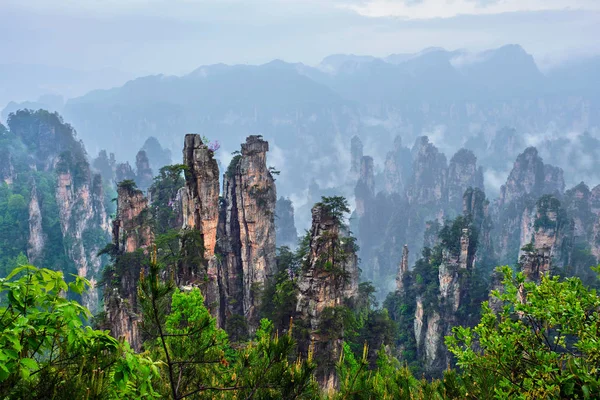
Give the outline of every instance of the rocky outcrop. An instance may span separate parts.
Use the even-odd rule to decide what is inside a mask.
[[[505,185],[502,186],[500,197],[495,205],[494,217],[499,228],[495,240],[498,259],[501,264],[512,264],[518,257],[519,250],[532,234],[528,228],[535,222],[532,216],[537,201],[544,195],[552,195],[556,197],[561,197],[565,187],[562,170],[552,166],[544,164],[537,151],[534,147],[529,147],[521,154],[517,158]]]
[[[310,332],[310,341],[314,344],[315,354],[330,360],[336,360],[339,355],[340,348],[343,338],[343,332],[336,332],[335,338],[319,330],[324,321],[325,309],[330,310],[330,314],[335,314],[335,308],[343,305],[345,299],[354,298],[358,295],[358,280],[359,276],[358,259],[354,247],[351,242],[343,238],[343,228],[340,223],[323,204],[316,204],[312,210],[312,222],[310,233],[309,250],[298,283],[297,313],[300,320],[306,325]],[[329,387],[336,385],[335,371],[332,367],[318,372],[318,378],[322,386]]]
[[[477,167],[477,159],[473,153],[469,150],[461,149],[451,158],[448,168],[447,185],[448,207],[459,215],[461,213],[463,204],[463,196],[466,190],[470,188],[475,188],[483,190],[483,172],[481,167]]]
[[[404,292],[405,284],[405,280],[409,269],[408,258],[409,252],[408,245],[404,245],[403,249],[402,258],[398,270],[398,274],[396,280],[396,290],[401,296]]]
[[[125,181],[118,186],[117,215],[112,224],[113,252],[116,256],[115,263],[106,275],[111,281],[106,283],[104,294],[105,324],[115,338],[123,338],[129,342],[133,349],[140,351],[142,343],[141,331],[139,326],[141,319],[137,295],[137,289],[143,263],[142,259],[148,255],[149,246],[154,243],[154,235],[150,225],[148,200],[140,190],[136,188],[132,181]]]
[[[9,148],[0,149],[0,181],[2,181],[8,185],[10,185],[13,183],[15,176],[15,172],[13,162],[13,157]]]
[[[362,156],[360,164],[360,172],[358,181],[355,188],[356,210],[357,215],[359,218],[365,215],[368,209],[372,206],[375,195],[374,169],[373,158],[369,156]]]
[[[384,169],[385,190],[389,194],[394,193],[405,194],[412,171],[412,160],[410,150],[402,145],[401,137],[397,136],[394,141],[394,150],[387,153]]]
[[[109,224],[103,202],[104,198],[101,177],[97,174],[87,181],[80,177],[81,171],[72,171],[68,168],[62,170],[57,179],[56,197],[63,236],[70,245],[66,249],[68,257],[74,261],[79,276],[87,277],[92,284],[91,290],[83,296],[83,304],[95,311],[98,306],[98,295],[95,284],[102,267],[102,262],[96,255],[104,246],[108,240]]]
[[[219,281],[218,261],[214,254],[217,242],[217,228],[219,221],[219,169],[212,150],[203,142],[199,134],[186,134],[183,151],[183,163],[187,168],[185,172],[185,187],[181,192],[183,228],[183,240],[181,245],[184,256],[177,275],[178,285],[183,286],[199,286],[205,298],[206,303],[213,316],[218,317],[221,311],[221,298],[219,290]]]
[[[427,136],[418,138],[412,150],[413,156],[413,174],[408,192],[408,197],[411,204],[422,206],[440,204],[445,200],[446,196],[447,168],[447,161],[445,155],[439,152],[437,148],[430,142]]]
[[[350,174],[350,178],[354,181],[358,179],[360,172],[361,160],[363,156],[363,144],[358,136],[353,136],[351,140],[351,149],[350,153],[351,157]]]
[[[550,257],[555,259],[562,265],[569,265],[569,250],[573,232],[572,231],[573,226],[568,219],[566,212],[558,199],[549,195],[540,198],[534,206],[525,210],[522,217],[522,222],[519,259],[525,254],[523,248],[529,244],[532,244],[534,249],[547,251]]]
[[[214,153],[202,141],[200,135],[194,134],[186,134],[183,152],[183,163],[187,168],[185,175],[186,180],[185,191],[183,195],[183,217],[184,221],[183,228],[196,230],[200,232],[203,240],[205,258],[209,260],[215,255],[216,236],[219,213],[219,170],[217,162],[214,158]]]
[[[135,173],[132,167],[127,161],[126,163],[120,163],[116,165],[115,170],[115,183],[119,183],[123,181],[130,180],[135,181],[136,177]]]
[[[115,228],[118,233],[115,242],[120,252],[132,253],[140,249],[147,249],[154,241],[154,235],[149,220],[148,200],[144,195],[142,191],[133,186],[121,184],[117,190],[118,195],[117,206],[117,217],[113,223],[113,233]]]
[[[276,233],[277,245],[278,247],[283,246],[287,246],[291,248],[295,248],[298,240],[298,235],[294,219],[294,209],[291,199],[281,197],[276,201],[275,218]]]
[[[469,218],[471,224],[477,232],[477,250],[474,256],[475,262],[483,267],[488,269],[489,273],[493,272],[489,269],[494,268],[498,265],[494,253],[494,248],[492,238],[493,220],[489,208],[489,202],[486,198],[485,194],[482,189],[470,188],[465,191],[463,198],[463,215]]]
[[[254,330],[258,323],[258,308],[260,300],[260,294],[266,282],[275,271],[276,230],[275,226],[276,192],[274,180],[266,165],[266,154],[269,148],[268,143],[259,136],[249,136],[241,147],[241,154],[233,159],[224,177],[224,202],[221,213],[222,223],[219,236],[221,247],[219,251],[223,255],[221,288],[222,312],[224,320],[231,314],[243,315],[249,323],[250,330]]]
[[[535,147],[529,147],[521,154],[517,158],[507,180],[506,184],[502,186],[499,202],[501,207],[505,207],[512,203],[526,196],[530,196],[534,198],[538,198],[543,195],[548,194],[559,196],[562,194],[565,188],[563,173],[561,169],[550,165],[544,164]]]
[[[546,275],[550,273],[552,263],[551,248],[545,246],[537,248],[528,248],[520,258],[519,262],[521,269],[528,280],[539,282],[542,275]]]
[[[43,229],[42,222],[42,215],[35,181],[32,180],[31,185],[32,183],[29,206],[29,237],[27,251],[27,257],[30,263],[37,265],[41,260],[46,240],[46,235]]]
[[[150,162],[146,153],[144,150],[140,150],[136,156],[136,176],[135,180],[137,185],[142,191],[146,191],[151,185],[153,180],[153,172],[150,166]]]

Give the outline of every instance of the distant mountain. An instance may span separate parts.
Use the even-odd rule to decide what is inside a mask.
[[[130,81],[120,87],[94,91],[66,102],[63,112],[65,119],[74,125],[92,155],[103,149],[115,153],[117,159],[133,161],[135,153],[151,135],[176,155],[180,152],[180,134],[196,131],[221,144],[218,156],[223,171],[231,158],[230,152],[249,134],[263,134],[271,146],[270,158],[282,174],[279,195],[293,196],[296,202],[318,194],[305,192],[313,180],[320,191],[338,189],[349,168],[348,153],[351,137],[358,134],[375,158],[375,165],[381,165],[389,144],[397,134],[409,143],[422,135],[428,135],[434,143],[446,152],[454,152],[468,142],[493,143],[497,131],[506,126],[528,135],[549,132],[583,132],[600,126],[599,76],[598,58],[552,70],[547,76],[540,72],[532,56],[516,44],[479,53],[432,48],[413,54],[396,54],[383,58],[355,55],[334,55],[327,57],[316,67],[276,60],[260,66],[222,64],[203,66],[184,76],[147,76]]]
[[[53,66],[29,64],[0,64],[0,109],[5,107],[10,102],[18,102],[31,101],[45,95],[59,95],[66,98],[83,95],[91,90],[121,85],[134,76],[130,74],[114,69],[102,69],[90,71],[85,71]]]

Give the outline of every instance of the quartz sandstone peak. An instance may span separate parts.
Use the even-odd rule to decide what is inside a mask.
[[[224,177],[224,203],[221,209],[221,219],[219,231],[220,252],[224,255],[221,286],[221,299],[225,306],[222,312],[224,320],[231,314],[244,315],[252,332],[258,325],[258,308],[261,291],[275,270],[275,253],[276,245],[275,210],[277,201],[275,183],[267,165],[266,156],[270,145],[258,135],[251,135],[241,146],[241,153],[233,159]]]
[[[206,259],[210,259],[215,255],[216,236],[219,213],[218,207],[219,201],[219,169],[213,153],[197,134],[186,134],[183,152],[183,162],[187,169],[185,173],[186,183],[183,198],[183,229],[194,229],[199,231],[202,236]]]
[[[321,204],[316,204],[312,210],[312,222],[310,230],[309,250],[298,283],[299,291],[296,310],[301,320],[305,321],[310,330],[310,336],[315,349],[315,354],[328,354],[331,359],[337,359],[343,339],[343,331],[341,337],[328,337],[319,331],[321,317],[325,308],[333,308],[342,305],[345,299],[354,298],[358,295],[358,281],[359,275],[358,258],[351,243],[342,241],[344,228],[338,220]],[[331,388],[337,384],[335,370],[324,371],[317,377],[323,387]],[[342,246],[344,257],[336,259],[331,255],[337,253],[333,247]]]

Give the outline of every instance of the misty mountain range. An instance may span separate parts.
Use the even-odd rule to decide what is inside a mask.
[[[269,163],[281,171],[279,194],[291,197],[299,208],[318,192],[335,189],[344,193],[343,183],[348,174],[350,138],[357,134],[365,145],[365,153],[374,157],[376,170],[381,171],[386,153],[398,134],[409,145],[424,134],[445,153],[450,154],[464,146],[474,151],[485,169],[486,190],[494,194],[508,173],[512,161],[526,146],[535,145],[546,160],[565,169],[569,185],[585,179],[590,185],[600,182],[600,172],[594,170],[592,161],[600,156],[598,133],[600,123],[600,58],[579,60],[542,73],[531,56],[518,45],[510,45],[478,53],[430,48],[416,54],[395,54],[385,58],[332,54],[315,67],[276,60],[260,66],[219,64],[201,67],[184,76],[148,76],[129,81],[120,87],[92,91],[82,96],[48,105],[48,98],[35,102],[9,105],[2,115],[5,120],[9,112],[19,108],[48,108],[59,111],[76,129],[92,158],[102,149],[114,152],[118,160],[132,160],[147,138],[152,135],[175,154],[180,152],[181,133],[197,132],[221,143],[221,149],[217,154],[223,171],[238,143],[249,134],[262,134],[270,141]]]

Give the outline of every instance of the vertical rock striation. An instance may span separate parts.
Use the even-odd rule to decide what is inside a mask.
[[[35,181],[32,180],[32,185],[29,206],[29,237],[27,251],[27,257],[30,263],[36,265],[40,262],[46,240],[46,236],[43,230],[42,223],[42,215]]]
[[[396,291],[400,294],[404,294],[405,279],[409,269],[408,261],[408,257],[409,253],[408,245],[404,245],[403,249],[402,258],[399,266],[398,273],[396,280]]]
[[[254,135],[247,138],[241,149],[241,154],[233,159],[224,177],[224,205],[222,213],[223,223],[222,234],[219,239],[223,247],[224,263],[222,285],[222,299],[224,303],[225,318],[230,314],[244,315],[249,324],[250,330],[254,330],[258,323],[258,309],[261,293],[267,280],[271,277],[275,269],[276,230],[275,226],[276,192],[274,180],[266,165],[266,154],[269,149],[268,143],[259,136]]]
[[[117,209],[117,216],[112,225],[114,253],[118,256],[113,269],[106,275],[110,281],[106,283],[104,297],[105,323],[113,336],[118,338],[122,337],[126,339],[134,349],[140,351],[142,344],[142,338],[139,324],[141,319],[137,296],[137,287],[142,267],[142,259],[150,246],[154,241],[154,235],[151,229],[149,217],[148,201],[141,191],[132,185],[121,184],[118,188]]]
[[[218,316],[221,309],[218,276],[218,261],[215,256],[215,250],[217,242],[217,230],[219,219],[219,169],[212,150],[202,142],[200,135],[188,133],[185,137],[183,153],[183,163],[187,168],[185,172],[185,186],[182,192],[183,234],[184,239],[181,244],[184,259],[177,275],[179,286],[200,285],[207,305],[213,316]]]
[[[335,308],[344,304],[344,300],[356,297],[358,293],[358,280],[359,276],[358,259],[353,245],[348,241],[343,241],[343,228],[340,223],[323,204],[316,204],[312,210],[312,223],[310,231],[309,253],[304,263],[303,269],[298,281],[298,287],[299,291],[296,310],[301,321],[305,323],[310,331],[310,339],[315,347],[315,355],[327,355],[328,359],[333,360],[337,359],[343,338],[343,332],[339,332],[333,337],[319,330],[323,319],[324,311],[328,309],[335,313]],[[335,373],[333,368],[326,368],[318,373],[318,378],[322,386],[331,388],[336,385]]]

